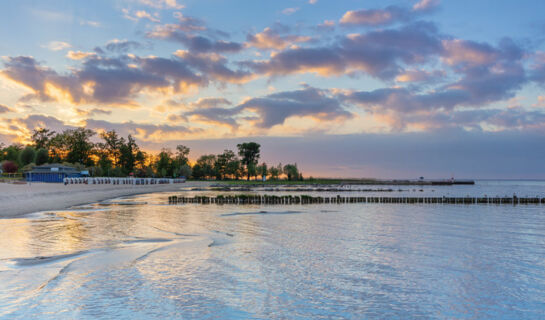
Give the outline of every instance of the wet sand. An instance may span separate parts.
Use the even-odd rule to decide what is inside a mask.
[[[72,206],[97,202],[118,197],[146,193],[170,191],[175,191],[181,188],[192,187],[206,187],[210,185],[210,182],[195,181],[192,181],[180,184],[150,185],[141,186],[139,185],[70,185],[43,183],[21,184],[23,185],[14,184],[0,183],[0,217],[11,217],[36,212],[48,210],[58,210],[65,209]]]

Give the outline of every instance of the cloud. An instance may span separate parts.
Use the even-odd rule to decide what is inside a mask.
[[[89,58],[93,56],[97,56],[95,52],[90,52],[74,51],[70,50],[67,54],[66,57],[73,60],[81,60]]]
[[[246,62],[244,64],[259,73],[266,74],[271,76],[298,73],[316,73],[324,76],[341,75],[357,71],[366,73],[381,79],[391,79],[403,72],[403,65],[418,65],[427,63],[441,52],[442,45],[434,25],[427,23],[416,23],[397,29],[390,29],[374,31],[364,34],[349,35],[341,38],[338,42],[328,46],[309,48],[303,48],[287,49],[272,56],[270,60]]]
[[[407,70],[397,76],[396,76],[395,80],[398,82],[408,83],[423,82],[437,81],[446,76],[446,72],[441,70],[428,71],[422,70],[417,70],[413,69],[411,70]]]
[[[158,9],[183,9],[185,5],[178,4],[176,0],[140,0],[140,3],[144,5]]]
[[[399,23],[409,22],[417,18],[421,15],[432,11],[439,5],[440,1],[438,0],[421,0],[410,8],[403,6],[390,5],[382,9],[364,9],[347,11],[340,20],[340,25],[351,26],[384,26]]]
[[[234,70],[227,67],[228,61],[226,58],[220,55],[212,53],[208,53],[194,54],[188,51],[178,50],[175,55],[184,61],[190,66],[199,70],[212,79],[219,82],[235,83],[238,84],[245,83],[255,78],[257,76],[249,71],[239,70]]]
[[[118,39],[115,39],[108,41],[105,46],[105,49],[108,51],[118,53],[126,53],[132,50],[134,50],[142,48],[143,46],[142,44],[136,41],[131,41],[124,39],[122,40]]]
[[[76,108],[75,110],[77,114],[81,116],[85,116],[102,115],[111,115],[112,111],[99,108],[95,108],[88,110],[87,110]]]
[[[347,11],[340,20],[341,25],[354,25],[373,26],[388,25],[397,22],[403,22],[411,19],[410,12],[404,8],[396,6],[389,6],[384,9],[364,9],[352,11]]]
[[[440,4],[440,0],[420,0],[420,1],[414,4],[412,8],[414,12],[415,11],[429,11],[435,9]]]
[[[146,146],[148,142],[160,142],[164,143],[170,141],[177,141],[193,133],[198,132],[198,129],[190,129],[184,126],[175,125],[142,123],[136,123],[131,121],[127,122],[112,122],[101,120],[88,119],[84,121],[85,123],[85,127],[93,130],[104,131],[116,130],[121,136],[127,136],[130,134],[137,139],[137,142],[142,142],[144,147]]]
[[[259,49],[269,49],[282,50],[294,43],[309,42],[312,38],[308,36],[292,35],[280,35],[279,32],[267,26],[262,32],[253,35],[251,34],[247,35],[247,44],[250,46],[255,47]]]
[[[291,8],[287,8],[283,10],[282,9],[282,14],[287,15],[291,15],[299,10],[299,8],[297,7],[293,7]]]
[[[0,105],[0,114],[11,112],[13,111],[12,109],[5,105],[1,104]]]
[[[303,117],[307,116],[324,121],[329,121],[341,118],[346,119],[352,117],[352,114],[344,109],[336,98],[330,96],[329,92],[310,87],[294,91],[288,91],[271,94],[264,97],[250,99],[239,105],[238,108],[249,110],[256,112],[259,116],[258,126],[265,128],[269,128],[275,125],[283,124],[286,119],[293,116],[298,116]]]
[[[257,98],[251,98],[234,107],[216,107],[217,104],[203,108],[202,107],[192,111],[183,113],[182,115],[205,123],[223,124],[234,128],[238,127],[237,119],[245,113],[250,112],[256,115],[244,118],[247,120],[252,120],[259,128],[270,128],[274,126],[283,124],[285,120],[291,117],[309,117],[321,121],[332,121],[351,118],[353,115],[342,107],[339,101],[327,91],[309,87],[300,90],[280,92]],[[222,101],[222,104],[227,104],[228,101]]]
[[[68,74],[60,74],[55,71],[40,64],[32,57],[6,57],[5,67],[1,72],[4,76],[33,91],[23,98],[23,102],[34,98],[41,101],[65,101],[73,104],[90,103],[113,104],[135,104],[134,99],[145,90],[160,90],[165,94],[182,94],[193,88],[202,87],[208,85],[210,81],[221,83],[229,82],[236,83],[243,83],[254,78],[251,73],[239,70],[233,70],[227,67],[227,60],[219,55],[209,54],[203,54],[197,55],[186,52],[179,52],[171,58],[151,57],[139,57],[131,54],[117,57],[109,57],[90,55],[82,59],[81,67],[73,68]]]
[[[309,0],[308,3],[311,4],[315,4],[319,1],[317,0]]]
[[[73,47],[72,46],[72,45],[66,42],[60,41],[52,41],[47,44],[42,46],[43,47],[48,49],[52,51],[59,51]]]
[[[89,20],[80,20],[80,25],[89,26],[97,28],[101,26],[100,22]]]
[[[179,14],[175,16],[179,19],[179,24],[166,24],[155,27],[154,30],[146,34],[148,38],[164,39],[177,42],[183,44],[189,50],[196,53],[205,53],[209,52],[220,53],[232,53],[241,51],[244,48],[242,44],[236,42],[226,41],[217,37],[224,38],[228,35],[224,32],[207,28],[205,24],[202,20],[192,17],[184,16]]]
[[[125,18],[133,21],[137,21],[141,19],[146,19],[152,22],[160,22],[158,13],[152,14],[144,10],[138,10],[132,13],[131,13],[129,9],[122,9],[123,14]]]
[[[214,108],[222,106],[232,105],[232,103],[228,100],[224,98],[201,98],[197,100],[197,101],[190,104],[193,108],[197,109],[210,108]]]

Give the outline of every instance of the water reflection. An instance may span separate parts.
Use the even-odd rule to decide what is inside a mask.
[[[483,206],[370,204],[307,206],[260,206],[165,205],[168,194],[152,194],[121,200],[123,204],[94,205],[63,211],[41,213],[24,218],[0,220],[0,241],[10,244],[0,246],[0,318],[204,318],[357,318],[368,317],[391,318],[539,318],[545,308],[545,213],[542,206]]]

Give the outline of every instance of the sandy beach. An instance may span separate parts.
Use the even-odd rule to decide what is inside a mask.
[[[209,185],[210,182],[194,181],[178,184],[152,185],[139,186],[141,185],[69,185],[44,183],[20,184],[14,184],[0,183],[0,217],[11,217],[46,210],[58,210],[65,209],[72,206],[97,202],[118,197],[146,193],[170,191],[175,191],[181,188],[194,187],[204,187]]]

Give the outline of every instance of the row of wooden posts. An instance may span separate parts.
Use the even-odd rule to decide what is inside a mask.
[[[203,196],[187,197],[171,196],[168,198],[169,204],[185,204],[189,203],[202,204],[284,204],[288,205],[295,204],[326,204],[331,203],[335,204],[354,203],[384,203],[407,204],[509,204],[513,205],[520,204],[545,204],[545,198],[533,197],[519,197],[515,196],[511,197],[343,197],[339,196],[333,197],[315,197],[306,195],[286,196],[262,195],[220,195],[213,197]]]

